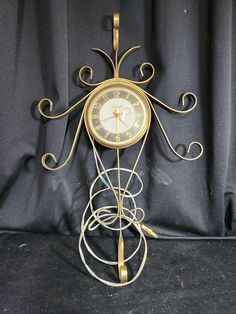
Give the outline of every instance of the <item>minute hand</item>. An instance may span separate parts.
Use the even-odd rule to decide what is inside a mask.
[[[117,115],[117,117],[128,129],[128,125],[121,119],[120,115]]]

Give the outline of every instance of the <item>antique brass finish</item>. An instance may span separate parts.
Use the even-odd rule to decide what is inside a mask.
[[[101,55],[107,60],[113,71],[113,78],[98,82],[93,82],[93,69],[87,65],[82,67],[79,72],[79,79],[86,86],[93,89],[88,94],[62,113],[57,115],[45,114],[46,106],[51,113],[53,109],[53,102],[47,98],[42,99],[38,105],[38,109],[42,116],[48,119],[62,119],[85,102],[69,155],[59,166],[57,158],[53,153],[44,153],[41,161],[44,168],[48,170],[58,170],[64,167],[72,158],[76,149],[81,129],[84,122],[93,151],[98,175],[91,185],[89,192],[89,202],[83,214],[81,225],[81,233],[79,239],[78,248],[82,262],[92,276],[106,285],[117,287],[128,285],[136,280],[141,273],[147,259],[147,242],[143,230],[154,238],[158,237],[157,233],[143,223],[145,216],[144,210],[136,205],[135,197],[141,193],[143,187],[143,183],[136,169],[149,132],[152,113],[170,149],[178,158],[189,161],[198,159],[203,153],[203,145],[197,141],[191,142],[188,146],[185,155],[181,155],[173,146],[154,107],[153,102],[157,104],[165,110],[179,115],[191,112],[197,106],[197,96],[189,91],[181,96],[182,107],[186,108],[186,99],[193,101],[193,105],[189,108],[181,110],[174,109],[138,86],[151,81],[155,73],[155,68],[151,63],[147,62],[142,63],[139,70],[142,79],[138,81],[120,78],[120,68],[129,55],[139,49],[140,46],[131,47],[119,58],[119,32],[120,22],[118,13],[113,14],[113,40],[114,60],[104,51],[98,48],[91,49]],[[121,119],[120,115],[126,113],[117,106],[110,117],[102,120],[110,119],[116,123],[114,134],[110,131],[105,134],[97,131],[104,128],[100,126],[102,112],[97,109],[94,115],[98,124],[92,124],[92,108],[100,108],[108,104],[108,100],[104,99],[104,104],[96,103],[99,95],[106,98],[101,92],[108,91],[114,91],[120,102],[124,101],[120,95],[118,87],[126,89],[128,99],[129,93],[138,99],[137,105],[141,111],[134,111],[135,104],[131,102],[134,117],[139,118],[141,122],[135,124],[138,129],[137,133],[125,132],[121,132],[120,124],[128,125]],[[93,251],[86,240],[86,230],[91,232],[99,227],[103,227],[110,230],[119,232],[117,255],[117,260],[113,261],[102,259]],[[100,262],[117,267],[119,282],[111,282],[98,276],[87,263],[83,252],[82,245],[86,247],[88,253]],[[134,160],[133,169],[122,168],[120,150],[141,141],[140,149]],[[96,147],[96,142],[116,150],[117,167],[106,169]],[[131,226],[137,231],[139,238],[139,244],[130,256],[125,257],[125,249],[123,232]],[[137,272],[133,277],[129,278],[126,264],[141,249],[143,243],[143,256]],[[104,206],[98,208],[93,204],[94,199],[109,190],[114,197],[115,204]],[[136,180],[139,187],[138,192],[134,194],[129,191],[132,179]],[[128,174],[127,182],[123,185],[121,181],[121,172]],[[189,155],[194,145],[200,150],[196,156]],[[94,188],[100,180],[105,186],[94,192]],[[113,183],[111,176],[112,172],[117,175],[117,183]],[[145,70],[150,75],[143,80]],[[125,200],[129,200],[131,209],[127,207]],[[85,72],[89,77],[89,83],[84,77]],[[49,158],[53,163],[53,167],[48,164]],[[126,133],[127,139],[120,139]]]

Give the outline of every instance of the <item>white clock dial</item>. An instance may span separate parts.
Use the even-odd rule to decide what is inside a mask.
[[[115,134],[116,133],[122,133],[129,130],[133,125],[135,122],[136,117],[136,113],[133,106],[132,105],[128,100],[120,98],[114,98],[109,100],[102,106],[102,107],[100,111],[100,121],[102,126],[108,131]]]

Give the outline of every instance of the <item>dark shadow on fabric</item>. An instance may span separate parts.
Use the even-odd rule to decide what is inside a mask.
[[[22,0],[18,2],[17,15],[17,25],[16,42],[16,49],[15,66],[16,71],[18,67],[18,62],[20,47],[21,42],[22,38],[22,32],[23,22],[24,14],[25,4],[25,0]],[[15,75],[15,79],[17,76],[18,75]]]
[[[113,20],[112,16],[108,15],[110,16],[107,15],[103,17],[102,20],[101,24],[102,28],[102,30],[103,30],[110,33],[112,30],[112,26]]]
[[[213,187],[215,183],[211,180],[214,180],[213,145],[213,99],[214,92],[212,83],[213,81],[213,65],[214,47],[213,43],[214,39],[214,28],[213,24],[214,16],[214,10],[215,10],[213,1],[204,1],[205,5],[207,9],[199,5],[199,15],[202,16],[206,10],[206,16],[198,26],[199,28],[198,35],[199,39],[199,58],[200,62],[199,66],[200,68],[199,75],[200,95],[197,95],[201,106],[202,122],[202,127],[204,138],[204,153],[202,157],[206,162],[206,179],[208,190],[208,201],[210,209],[212,205],[212,197],[213,191],[215,195],[215,192]],[[217,217],[212,217],[213,221]]]
[[[1,197],[0,198],[0,208],[2,208],[4,203],[8,196],[11,190],[11,189],[14,185],[17,180],[20,173],[22,169],[22,165],[24,164],[24,160],[28,158],[27,157],[22,159],[21,158],[20,164],[15,170],[9,180],[5,183],[4,187],[0,192]]]
[[[149,92],[154,95],[156,94],[157,87],[158,85],[158,81],[161,80],[161,76],[163,69],[162,63],[160,59],[160,56],[158,44],[158,28],[156,24],[156,20],[157,22],[159,17],[158,14],[157,5],[157,1],[145,1],[145,9],[144,7],[145,13],[144,17],[145,19],[145,45],[144,45],[146,52],[147,60],[148,58],[147,62],[151,62],[156,70],[155,75],[152,80],[148,85],[147,88],[148,92]]]
[[[229,191],[231,192],[226,192],[224,195],[224,199],[225,217],[224,221],[225,225],[225,236],[234,236],[235,234],[234,229],[235,231],[236,219],[236,215],[234,211],[235,205],[235,196],[233,191]]]

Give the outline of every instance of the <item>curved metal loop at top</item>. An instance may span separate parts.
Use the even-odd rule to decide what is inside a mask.
[[[92,48],[92,51],[94,51],[100,54],[106,58],[108,62],[112,67],[113,71],[115,71],[115,65],[112,59],[111,58],[106,52],[99,48]]]
[[[178,114],[185,114],[191,112],[197,105],[197,98],[195,94],[191,92],[187,92],[182,95],[180,99],[181,101],[182,107],[184,107],[186,106],[185,103],[186,98],[189,97],[193,99],[194,101],[194,102],[193,106],[188,109],[184,110],[178,110],[171,107],[166,104],[152,95],[146,91],[144,89],[144,92],[148,97],[152,99],[156,102],[160,104],[160,106],[164,108],[166,110],[170,112],[172,112]]]
[[[121,57],[119,61],[117,67],[117,71],[119,75],[119,71],[121,66],[127,57],[132,53],[138,49],[140,49],[140,46],[134,46],[130,48],[129,48]]]
[[[150,77],[146,78],[148,79],[138,81],[128,80],[131,82],[137,85],[140,85],[145,84],[152,80],[153,77],[155,73],[155,69],[153,65],[151,63],[147,62],[143,63],[142,63],[139,68],[140,73],[142,77],[144,76],[144,72],[142,71],[146,68],[147,70],[148,68],[151,69],[151,73]]]
[[[96,83],[92,83],[86,82],[83,78],[84,73],[88,73],[89,74],[89,78],[91,82],[93,78],[93,69],[89,66],[83,66],[79,71],[79,79],[85,86],[92,87],[96,87],[100,85],[103,81],[98,82]]]
[[[89,78],[91,82],[93,78],[93,69],[89,66],[83,66],[79,71],[79,78],[81,82],[85,85],[89,87],[96,87],[100,85],[103,81],[102,81],[95,83],[91,83],[87,82],[83,79],[83,75],[86,71],[89,75]],[[104,51],[102,49],[96,48],[92,48],[92,51],[94,51],[98,53],[103,56],[107,60],[109,65],[112,67],[113,73],[117,72],[116,71],[116,67],[113,61],[109,55]]]
[[[38,104],[38,109],[41,115],[46,118],[51,119],[59,119],[63,118],[71,112],[81,103],[87,98],[89,97],[89,95],[93,92],[90,92],[87,94],[72,106],[65,111],[60,114],[56,115],[48,115],[44,113],[45,108],[48,107],[49,107],[49,111],[52,112],[54,105],[52,101],[50,99],[46,98],[41,99]]]
[[[120,26],[119,13],[114,13],[113,16],[113,48],[115,52],[119,50],[119,28]]]
[[[175,155],[179,158],[183,160],[190,161],[196,160],[202,156],[204,150],[202,144],[196,141],[191,142],[188,146],[186,152],[187,153],[189,154],[193,146],[198,146],[199,150],[199,153],[194,157],[187,157],[180,155],[172,145],[166,132],[159,118],[157,113],[154,108],[149,98],[147,98],[149,103],[151,107],[157,122],[166,141],[169,147],[174,154]]]

